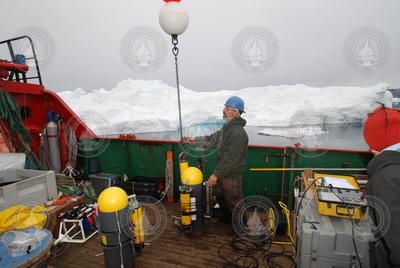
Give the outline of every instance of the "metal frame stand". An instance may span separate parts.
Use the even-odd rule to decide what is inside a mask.
[[[82,223],[83,219],[62,219],[64,220],[60,223],[58,239],[54,242],[54,245],[58,245],[57,244],[62,242],[71,243],[83,243],[90,239],[93,236],[98,233],[98,230],[95,231],[88,236],[86,238],[86,235]],[[77,230],[74,234],[70,236],[70,233],[79,226],[79,230]],[[67,228],[67,224],[65,223],[72,223],[72,225],[68,230]],[[74,238],[80,234],[81,234],[80,238]]]

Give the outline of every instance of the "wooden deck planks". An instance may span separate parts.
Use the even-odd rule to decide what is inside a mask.
[[[223,251],[227,258],[234,260],[237,254],[229,247],[232,237],[227,234],[229,225],[216,222],[213,218],[211,221],[207,221],[204,235],[200,237],[193,237],[187,236],[177,229],[172,220],[168,220],[167,226],[165,232],[157,239],[153,241],[143,249],[143,255],[136,259],[136,268],[195,268],[218,267],[223,267],[224,261],[218,256],[218,248],[226,244]],[[63,255],[51,260],[50,264],[55,267],[60,268],[78,268],[83,267],[87,268],[104,267],[104,256],[95,256],[103,252],[100,245],[99,236],[96,236],[84,244],[71,244],[68,250]],[[178,205],[165,203],[168,215],[177,215]],[[282,267],[289,267],[290,263],[286,260],[282,260]],[[263,264],[259,267],[266,267]]]

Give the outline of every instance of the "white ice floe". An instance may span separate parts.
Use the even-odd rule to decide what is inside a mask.
[[[194,124],[216,122],[221,119],[223,106],[227,98],[233,95],[239,96],[244,99],[246,113],[242,115],[247,121],[248,126],[254,126],[261,127],[260,133],[270,135],[277,135],[289,137],[297,135],[298,127],[277,129],[276,127],[283,127],[316,124],[348,123],[361,122],[366,118],[367,114],[382,103],[391,101],[385,94],[388,87],[384,82],[370,87],[345,87],[339,86],[318,88],[301,85],[288,85],[257,87],[246,88],[233,91],[225,90],[210,92],[199,92],[181,87],[181,97],[183,126],[187,127]],[[100,118],[109,125],[108,129],[110,133],[101,134],[141,133],[175,131],[179,124],[177,95],[176,88],[156,80],[133,80],[129,79],[121,81],[115,88],[109,90],[101,89],[88,92],[80,88],[74,91],[65,91],[58,93],[69,106],[79,115],[86,115],[95,114],[98,122]],[[87,123],[96,134],[98,131],[96,124]],[[322,134],[316,129],[315,135]]]

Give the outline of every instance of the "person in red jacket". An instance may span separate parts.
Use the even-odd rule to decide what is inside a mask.
[[[389,212],[390,220],[382,218],[383,215],[378,215],[379,209],[373,208],[370,211],[370,217],[377,228],[376,239],[370,243],[370,268],[381,267],[387,268],[394,267],[400,267],[400,110],[389,108],[383,106],[376,109],[370,114],[364,126],[364,137],[375,157],[368,163],[367,170],[368,177],[367,190],[368,195],[383,202]],[[389,224],[387,231],[383,233],[378,226]],[[387,223],[382,221],[388,221]]]

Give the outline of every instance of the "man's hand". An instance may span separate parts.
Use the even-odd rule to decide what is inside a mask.
[[[195,143],[195,139],[191,137],[183,137],[183,143],[194,144]]]
[[[211,186],[215,186],[217,183],[218,177],[216,175],[212,174],[209,179],[208,181],[208,185]]]

